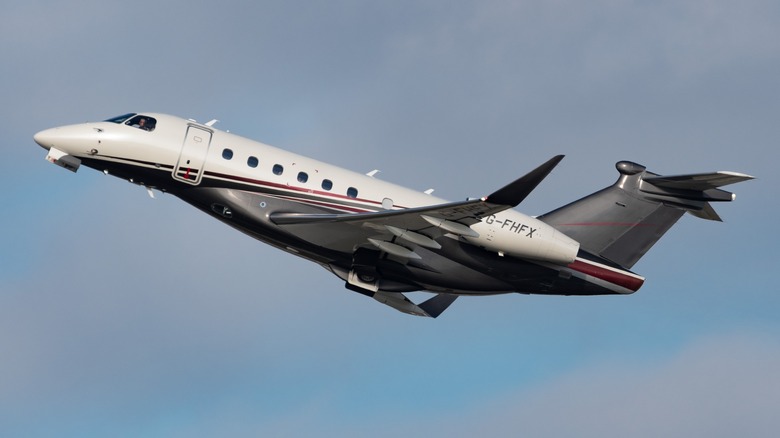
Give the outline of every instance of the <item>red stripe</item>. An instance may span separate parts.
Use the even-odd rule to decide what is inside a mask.
[[[623,287],[632,291],[636,291],[644,284],[644,279],[639,278],[601,267],[580,260],[576,260],[567,267],[577,271]]]
[[[259,180],[233,175],[212,172],[208,171],[205,174],[222,178],[235,180],[252,184],[278,188],[306,193],[316,194],[322,196],[326,196],[348,200],[357,201],[381,205],[381,202],[362,198],[354,198],[344,195],[299,187]]]
[[[327,198],[335,198],[334,201],[341,200],[362,202],[370,204],[382,205],[382,202],[372,200],[363,198],[355,198],[330,192],[310,189],[248,178],[239,176],[207,171],[205,175],[257,185],[316,195]],[[326,200],[322,200],[320,205],[355,212],[364,212],[375,211],[368,209],[362,209],[359,207],[340,204],[335,202],[328,204]],[[301,202],[318,203],[318,201],[306,200],[292,197],[290,198]],[[407,207],[395,206],[402,209]]]

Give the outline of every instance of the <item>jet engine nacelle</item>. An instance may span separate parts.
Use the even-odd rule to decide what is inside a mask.
[[[478,237],[462,236],[469,242],[500,254],[554,263],[561,265],[568,265],[574,261],[579,249],[579,243],[559,231],[553,227],[539,220],[515,211],[511,210],[484,217],[480,223],[472,225],[471,229],[479,233]]]

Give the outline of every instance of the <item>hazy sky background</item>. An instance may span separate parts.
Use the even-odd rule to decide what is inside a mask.
[[[780,427],[780,292],[777,287],[780,105],[780,3],[774,1],[447,1],[209,2],[0,1],[0,86],[4,138],[0,174],[3,185],[0,240],[0,435],[5,436],[476,436],[690,437],[775,436]],[[568,156],[518,209],[535,216],[615,182],[614,162],[628,158],[662,174],[728,170],[750,173],[759,179],[731,187],[739,195],[734,203],[716,206],[725,224],[685,217],[633,269],[649,279],[636,295],[583,298],[514,295],[460,299],[437,320],[409,317],[343,288],[343,282],[317,266],[254,241],[165,194],[152,201],[141,188],[83,167],[76,175],[47,163],[31,135],[52,126],[104,119],[130,111],[157,111],[203,121],[218,118],[218,128],[360,171],[383,170],[379,177],[451,199],[485,195],[560,152]]]

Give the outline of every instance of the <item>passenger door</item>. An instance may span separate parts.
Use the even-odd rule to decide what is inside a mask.
[[[188,125],[187,130],[178,161],[173,172],[173,178],[194,185],[198,185],[202,177],[203,169],[206,159],[212,136],[212,131],[193,125]]]

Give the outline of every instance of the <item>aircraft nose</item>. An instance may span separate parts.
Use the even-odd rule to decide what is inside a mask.
[[[56,129],[47,129],[34,134],[33,138],[36,143],[42,147],[48,150],[53,146],[54,141],[56,137],[55,133]]]
[[[33,138],[35,142],[45,149],[49,150],[53,148],[72,155],[77,155],[93,147],[99,143],[99,138],[98,133],[101,132],[89,124],[79,124],[56,127],[44,130],[34,134]]]

